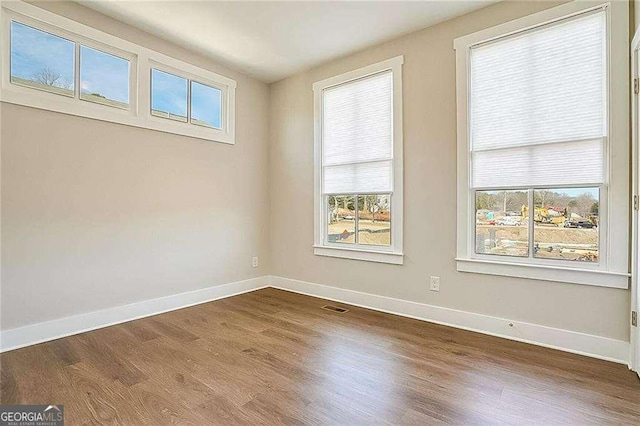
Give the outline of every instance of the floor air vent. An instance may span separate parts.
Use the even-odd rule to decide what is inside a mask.
[[[339,313],[344,313],[348,312],[348,309],[343,308],[330,305],[329,305],[322,306],[322,310],[323,309]]]

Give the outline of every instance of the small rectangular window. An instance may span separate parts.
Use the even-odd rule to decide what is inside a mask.
[[[568,188],[566,189],[538,189],[534,191],[534,257],[545,259],[559,259],[588,262],[598,262],[599,256],[599,234],[598,230],[599,216],[599,188]]]
[[[191,123],[193,124],[221,129],[222,117],[222,90],[202,84],[192,80],[191,85]]]
[[[528,207],[528,191],[506,190],[502,191],[476,191],[475,196],[476,207],[475,212],[476,229],[475,242],[475,251],[479,254],[489,254],[507,256],[527,257],[529,253],[529,229],[526,218],[526,214]]]
[[[156,69],[152,69],[151,82],[151,114],[155,116],[181,122],[187,122],[188,79],[184,78],[162,71]]]
[[[85,46],[80,45],[80,99],[114,107],[127,109],[129,105],[129,72],[130,62],[126,59]]]
[[[12,83],[49,92],[71,97],[75,96],[75,43],[64,38],[12,21],[10,39],[10,74]]]

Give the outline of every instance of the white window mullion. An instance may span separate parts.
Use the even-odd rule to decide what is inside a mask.
[[[354,235],[354,241],[357,246],[359,243],[359,198],[358,200],[359,195],[357,193],[354,197],[354,201],[355,223],[354,230],[355,234]]]
[[[81,89],[80,68],[80,43],[75,42],[74,51],[75,56],[74,71],[74,98],[79,100],[80,96]]]
[[[534,249],[535,217],[535,209],[534,190],[530,189],[528,192],[528,219],[528,242],[529,250],[528,257],[533,260],[534,254]]]

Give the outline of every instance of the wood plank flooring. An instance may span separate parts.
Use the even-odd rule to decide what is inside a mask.
[[[2,404],[64,404],[67,424],[192,424],[197,425],[268,424],[326,424],[337,425],[382,424],[640,424],[640,381],[626,366],[363,309],[270,288],[4,353],[0,357]],[[349,308],[349,312],[340,314],[321,309],[327,303]]]

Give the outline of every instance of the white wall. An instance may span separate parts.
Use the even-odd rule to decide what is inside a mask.
[[[271,89],[271,117],[270,158],[272,269],[274,275],[456,309],[628,341],[629,292],[625,290],[456,272],[454,257],[456,252],[456,115],[454,38],[527,15],[558,4],[551,2],[514,2],[501,3],[343,58],[275,83]],[[399,266],[313,256],[313,82],[398,55],[404,55],[403,81],[404,109],[404,239],[405,265]],[[624,2],[613,2],[616,9],[614,25],[628,25],[628,5]],[[428,292],[428,275],[441,276],[440,293]],[[626,66],[621,64],[622,73],[613,77],[627,80]]]
[[[36,5],[93,27],[237,80],[236,146],[227,145],[2,103],[1,119],[2,171],[2,256],[1,325],[3,330],[43,321],[236,281],[267,274],[269,270],[267,153],[269,86],[73,3],[45,2]],[[251,268],[252,255],[260,255],[260,268]]]

